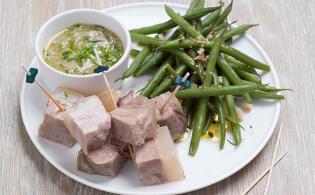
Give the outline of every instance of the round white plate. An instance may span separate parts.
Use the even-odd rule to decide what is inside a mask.
[[[187,141],[177,144],[177,149],[186,175],[186,179],[182,181],[153,186],[141,186],[137,172],[130,161],[128,162],[116,178],[86,174],[76,169],[76,158],[79,147],[78,145],[70,149],[46,140],[39,137],[37,131],[39,126],[42,121],[46,105],[47,99],[37,86],[23,83],[20,102],[23,121],[27,131],[33,143],[43,156],[54,166],[63,173],[77,181],[94,188],[105,191],[121,194],[167,194],[182,193],[199,189],[208,186],[226,178],[239,170],[247,164],[260,152],[267,142],[272,134],[278,120],[280,109],[280,102],[255,101],[252,111],[248,114],[245,114],[242,124],[246,129],[243,133],[243,141],[239,147],[235,147],[227,142],[224,149],[220,150],[216,141],[208,141],[202,140],[195,158],[188,155],[189,139]],[[131,4],[110,8],[104,11],[108,12],[126,25],[128,29],[149,25],[169,19],[164,11],[164,5],[161,3],[142,3],[140,4]],[[271,66],[271,72],[263,76],[264,83],[269,83],[273,86],[279,87],[278,78],[274,66],[264,51],[254,39],[247,35],[235,40],[234,47],[259,60],[268,64]],[[129,79],[123,82],[123,89],[133,88],[140,89],[148,78],[147,76],[139,79]],[[185,13],[187,7],[182,5],[174,4],[168,4],[178,12]],[[35,58],[29,66],[38,66]],[[43,81],[39,74],[39,79]]]

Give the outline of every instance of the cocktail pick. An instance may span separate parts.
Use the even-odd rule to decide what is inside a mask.
[[[176,95],[176,94],[182,86],[181,84],[180,84],[178,85],[177,85],[175,89],[168,98],[165,102],[161,108],[162,113],[164,109],[171,99],[172,97]],[[182,78],[180,83],[186,83],[185,82],[189,76],[190,74],[188,71],[183,78]]]
[[[112,90],[110,86],[109,82],[105,73],[104,71],[102,74],[107,88],[108,88],[110,96],[110,98],[116,110],[117,106],[116,102],[113,96]]]
[[[277,138],[276,144],[273,154],[272,163],[271,161],[270,169],[267,182],[266,185],[266,186],[265,190],[264,195],[267,195],[269,187],[270,181],[272,175],[273,169],[273,164],[275,160],[275,158],[277,154],[278,146],[280,141],[282,130],[283,124],[281,124],[280,127],[279,132]]]
[[[94,73],[98,73],[106,71],[110,68],[109,67],[104,65],[100,65],[102,66],[98,66],[98,67],[94,69]]]
[[[246,195],[261,179],[270,171],[270,167],[269,167],[258,177],[257,177],[255,181],[247,188],[246,189],[242,194],[242,195]],[[277,158],[275,162],[274,161],[273,166],[277,165],[279,161],[283,159],[283,158],[287,153],[287,151],[285,152]]]
[[[58,102],[49,92],[36,78],[36,77],[38,73],[38,69],[34,68],[30,68],[30,70],[27,70],[27,68],[23,66],[20,67],[26,72],[26,82],[31,84],[35,82],[48,98],[57,106],[60,111],[65,111],[64,107],[58,103]]]

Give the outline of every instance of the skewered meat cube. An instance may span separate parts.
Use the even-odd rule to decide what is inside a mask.
[[[173,140],[175,140],[179,138],[185,133],[187,126],[187,119],[185,114],[182,109],[181,105],[177,98],[170,93],[171,92],[166,92],[152,99],[155,103],[156,107],[156,113],[158,124],[161,126],[168,126],[169,129],[172,136]],[[169,98],[171,94],[172,96],[168,103],[165,106],[165,103]],[[162,109],[163,105],[164,107],[162,111]]]
[[[68,147],[71,147],[77,143],[76,139],[74,138],[66,127],[64,121],[63,117],[64,112],[60,111],[56,105],[50,100],[49,100],[47,105],[47,109],[44,115],[44,119],[42,123],[39,128],[39,135],[44,138],[64,145]],[[68,89],[62,88],[57,88],[53,93],[54,98],[61,104],[62,104],[65,109],[71,108],[79,99],[84,97],[80,94],[75,92]]]

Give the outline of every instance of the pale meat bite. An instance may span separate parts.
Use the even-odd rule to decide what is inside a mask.
[[[42,123],[39,128],[39,135],[44,138],[65,145],[63,146],[71,147],[77,143],[76,139],[74,138],[66,127],[64,121],[63,116],[64,112],[60,112],[58,108],[50,99],[47,104],[47,109],[44,115],[44,119]],[[84,97],[80,94],[75,92],[68,89],[62,88],[57,88],[53,93],[54,98],[66,109],[70,109],[79,99]]]
[[[172,94],[170,92],[166,92],[152,99],[156,106],[156,113],[157,121],[160,126],[167,126],[169,129],[173,140],[175,140],[179,138],[185,133],[187,126],[187,119],[185,114],[182,109],[181,105],[177,98],[173,95],[170,100],[165,106],[163,110],[162,109],[163,106]]]
[[[118,101],[118,106],[133,105],[140,105],[138,106],[149,103],[150,100],[146,97],[141,95],[135,95],[134,91],[132,90],[130,90],[126,95],[121,97]]]
[[[81,149],[78,153],[77,162],[77,166],[78,170],[91,174],[97,174],[107,176],[114,176],[118,175],[119,172],[124,164],[125,164],[126,160],[119,152],[117,149],[110,145],[103,145],[102,147],[87,154],[85,154]]]
[[[157,126],[156,118],[155,113],[155,105],[149,102],[141,105],[124,105],[114,110],[110,113],[112,120],[112,132],[115,137],[120,140],[135,146],[143,144],[145,139],[152,136],[152,132],[154,132]]]
[[[80,100],[75,106],[64,114],[65,123],[67,127],[71,133],[79,143],[84,153],[86,154],[90,151],[97,149],[104,145],[108,136],[110,132],[111,125],[111,121],[110,116],[103,106],[100,100],[97,96],[90,96]]]
[[[155,185],[164,183],[170,181],[176,181],[181,180],[185,178],[184,172],[180,163],[176,149],[174,143],[167,127],[165,126],[157,129],[155,136],[151,139],[147,140],[145,144],[142,145],[135,148],[135,160],[139,171],[140,177],[141,182],[145,185]]]

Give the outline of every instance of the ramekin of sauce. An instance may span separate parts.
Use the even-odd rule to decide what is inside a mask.
[[[102,92],[105,88],[104,78],[100,70],[104,71],[110,83],[113,88],[119,88],[120,82],[115,81],[120,78],[128,65],[128,55],[130,48],[131,40],[127,29],[118,21],[107,13],[101,11],[90,9],[77,9],[61,13],[48,20],[40,29],[36,37],[35,46],[36,54],[39,65],[39,73],[41,78],[48,87],[53,86],[64,86],[79,91],[88,95]]]

